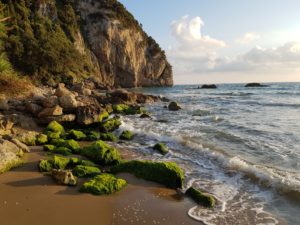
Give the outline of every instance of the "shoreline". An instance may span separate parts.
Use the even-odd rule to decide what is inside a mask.
[[[128,174],[118,174],[117,177],[126,178],[128,184],[125,189],[115,194],[108,196],[95,196],[78,192],[78,187],[71,187],[61,186],[55,183],[52,178],[39,173],[37,167],[39,159],[45,157],[46,153],[39,148],[32,148],[32,152],[25,155],[25,163],[19,167],[5,173],[0,176],[0,215],[5,224],[9,225],[38,224],[50,225],[57,224],[60,220],[66,225],[84,224],[88,220],[90,225],[99,224],[103,225],[148,224],[203,224],[192,219],[187,215],[188,209],[195,205],[189,198],[180,199],[175,190],[166,188],[161,185],[151,182],[142,180]],[[130,157],[126,151],[126,158]],[[125,151],[120,150],[121,154]]]

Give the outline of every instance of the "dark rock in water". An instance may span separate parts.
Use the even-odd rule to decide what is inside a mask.
[[[142,114],[141,114],[140,118],[151,118],[149,119],[153,118],[147,113],[144,113]]]
[[[110,96],[109,102],[111,103],[118,104],[123,103],[130,104],[134,104],[138,103],[141,104],[148,103],[152,103],[160,100],[160,98],[156,96],[151,95],[147,95],[139,93],[130,92],[126,90],[122,89],[118,89],[120,90],[111,91],[113,92],[108,93],[109,98]]]
[[[169,110],[172,111],[176,111],[181,109],[181,108],[178,103],[174,102],[171,102],[168,107]]]
[[[215,200],[211,195],[205,194],[198,190],[192,187],[191,187],[186,191],[186,195],[190,197],[197,203],[204,206],[209,208],[213,208],[215,205]]]
[[[201,86],[201,89],[215,89],[218,87],[214,84],[208,84],[210,85],[205,84]],[[198,86],[198,88],[199,88],[199,87]]]
[[[162,102],[170,102],[170,100],[169,99],[165,97],[162,97],[160,98]]]
[[[249,83],[244,86],[246,87],[268,87],[268,85],[263,85],[259,83]]]
[[[164,155],[168,153],[169,151],[168,146],[167,148],[166,144],[162,143],[158,143],[154,145],[153,148],[153,149],[158,151],[162,154]]]
[[[163,123],[168,123],[170,121],[163,119],[159,119],[161,120],[156,120],[156,122]]]

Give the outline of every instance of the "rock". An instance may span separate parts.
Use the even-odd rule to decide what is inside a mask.
[[[74,175],[78,177],[92,177],[96,175],[98,175],[102,172],[101,171],[98,167],[94,167],[88,166],[77,165],[73,170]]]
[[[127,130],[123,131],[119,138],[121,139],[119,140],[132,140],[134,136],[135,135],[131,132]]]
[[[81,153],[84,157],[85,156],[95,163],[102,165],[114,165],[119,163],[121,159],[119,152],[113,147],[100,140],[84,148],[83,149]]]
[[[78,107],[76,110],[76,115],[77,123],[81,125],[90,125],[94,123],[98,123],[103,121],[103,119],[108,117],[109,115],[107,111],[103,108],[97,105],[90,105],[86,106]]]
[[[65,133],[65,130],[63,126],[57,122],[56,121],[52,121],[52,122],[48,124],[47,128],[44,130],[47,131],[54,132]]]
[[[51,174],[54,180],[58,181],[56,182],[63,185],[74,186],[77,184],[77,179],[75,178],[70,170],[67,170],[53,169]]]
[[[13,143],[7,140],[0,138],[0,174],[11,169],[12,168],[17,166],[21,164],[22,162],[23,151],[16,145]]]
[[[175,102],[171,102],[168,106],[168,109],[171,111],[176,111],[181,109],[182,108],[178,105],[179,104]]]
[[[44,98],[42,102],[43,107],[46,108],[52,108],[59,104],[58,99],[58,97],[56,96],[51,96]]]
[[[47,124],[53,121],[56,121],[62,123],[74,122],[76,119],[76,115],[72,114],[65,114],[67,115],[56,116],[52,116],[48,117],[38,118],[37,121],[39,124]]]
[[[168,153],[169,151],[168,147],[163,143],[158,143],[154,145],[153,148],[153,149],[158,151],[162,154],[164,155]]]
[[[167,187],[176,189],[177,188],[182,188],[184,181],[184,173],[176,163],[172,162],[160,162],[142,161],[135,160],[131,161],[123,161],[119,164],[111,168],[111,172],[115,174],[118,173],[131,173],[140,178],[151,181],[157,182],[166,186]]]
[[[58,105],[52,108],[46,108],[41,111],[38,115],[39,118],[47,117],[52,116],[59,116],[63,114],[63,109],[59,106]]]
[[[29,147],[28,146],[17,139],[16,138],[12,138],[10,141],[16,145],[18,147],[24,152],[25,152],[29,153],[30,151]]]
[[[209,208],[213,208],[215,206],[215,202],[214,198],[210,195],[206,194],[204,194],[200,191],[192,187],[190,187],[186,192],[185,194],[190,197],[197,203],[204,206]]]
[[[87,136],[81,131],[72,129],[72,131],[71,129],[68,133],[68,138],[78,140],[84,140]]]
[[[107,101],[114,104],[135,104],[139,103],[138,104],[152,103],[160,100],[160,98],[156,96],[143,94],[139,93],[130,92],[123,89],[119,89],[108,93],[108,96],[110,96],[110,99]]]
[[[92,94],[92,91],[90,89],[86,88],[82,88],[81,93],[86,96],[88,96]]]
[[[9,110],[8,100],[3,96],[0,96],[0,110],[4,111]]]
[[[142,114],[141,114],[140,118],[148,118],[152,119],[152,118],[148,113],[144,113]]]
[[[4,135],[11,134],[12,129],[14,125],[14,123],[10,117],[6,116],[0,116],[0,135]]]
[[[103,174],[95,176],[92,180],[91,180],[84,183],[80,190],[81,192],[90,193],[96,195],[107,195],[112,194],[119,191],[125,187],[127,183],[125,180],[115,178],[113,175],[109,174]]]
[[[259,83],[249,83],[244,86],[246,87],[268,87],[268,85],[263,85]]]
[[[122,124],[120,120],[117,118],[113,118],[106,120],[107,121],[101,123],[99,127],[100,131],[106,133],[111,132],[118,129],[121,125]]]
[[[105,141],[109,141],[113,142],[117,141],[118,138],[113,134],[111,133],[101,133],[99,137],[99,139]]]
[[[22,132],[18,132],[15,136],[14,134],[14,138],[15,138],[28,146],[35,146],[36,144],[36,137],[38,134],[37,132],[33,131],[24,131]]]
[[[47,135],[43,134],[40,134],[36,136],[36,144],[41,145],[43,145],[47,143],[48,142],[48,138]]]
[[[78,105],[77,101],[74,95],[72,94],[68,95],[66,95],[59,97],[59,103],[62,108],[66,111],[69,112],[75,109]]]
[[[201,86],[201,89],[215,89],[218,87],[214,84],[205,84]],[[198,88],[199,88],[199,87],[198,86]]]
[[[42,111],[43,107],[40,106],[40,105],[33,103],[28,102],[25,107],[26,111],[34,115],[36,115],[40,112]]]
[[[165,97],[160,97],[160,100],[163,102],[169,102],[171,101],[167,98]]]
[[[64,83],[60,83],[59,85],[58,83],[58,86],[55,92],[55,95],[58,97],[67,96],[65,95],[69,95],[72,93],[66,88]]]

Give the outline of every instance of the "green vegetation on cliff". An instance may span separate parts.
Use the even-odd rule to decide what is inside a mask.
[[[76,50],[73,43],[78,29],[77,18],[72,6],[72,1],[66,0],[55,1],[55,0],[40,1],[28,0],[3,0],[6,7],[6,15],[10,17],[9,26],[13,28],[8,31],[5,43],[5,48],[9,58],[15,69],[40,81],[45,82],[67,82],[76,81],[79,75],[82,77],[89,75],[92,70],[86,59]]]

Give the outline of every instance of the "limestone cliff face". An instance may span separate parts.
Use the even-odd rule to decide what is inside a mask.
[[[172,69],[166,58],[165,54],[159,47],[155,41],[144,32],[127,11],[123,16],[117,10],[121,5],[117,2],[109,0],[78,0],[75,6],[77,11],[81,19],[81,31],[84,37],[85,43],[88,48],[88,53],[97,69],[98,76],[103,84],[115,87],[127,87],[125,88],[144,86],[142,87],[153,86],[173,86]],[[78,40],[83,40],[79,34]]]

